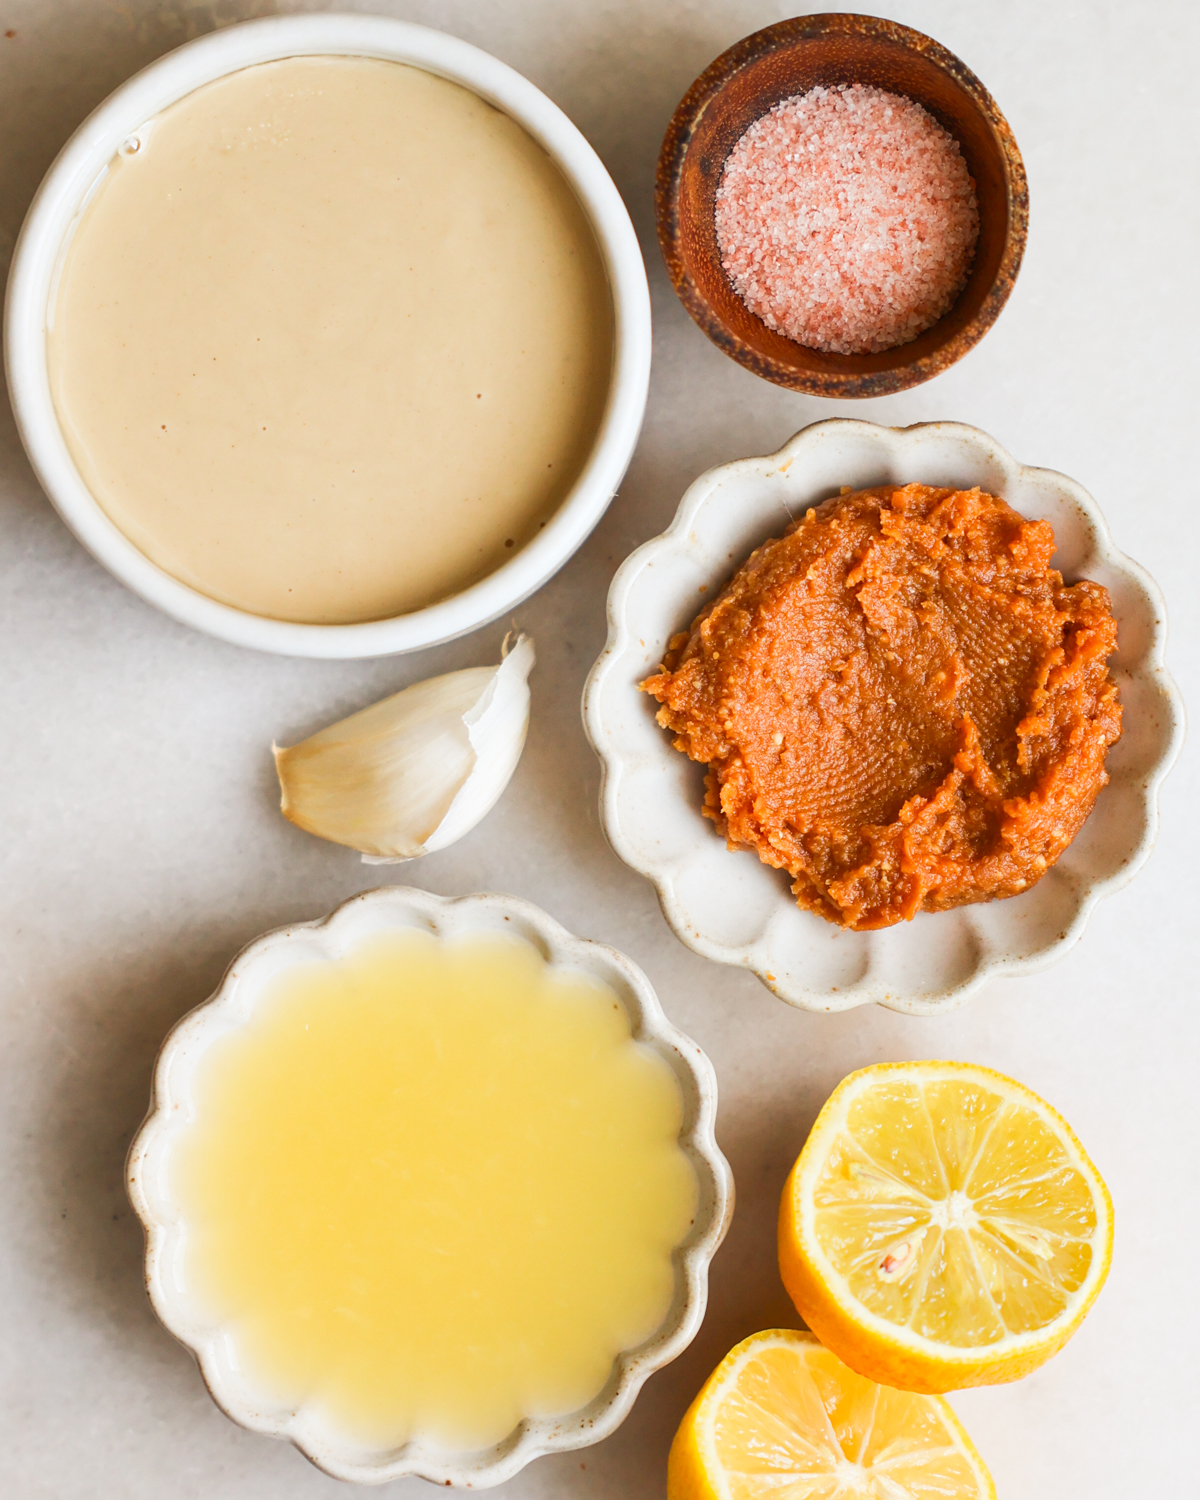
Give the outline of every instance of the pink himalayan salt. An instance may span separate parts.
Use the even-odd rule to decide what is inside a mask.
[[[813,90],[783,101],[745,131],[729,156],[716,197],[716,232],[725,270],[745,304],[772,329],[816,350],[844,353],[884,350],[912,340],[948,311],[967,280],[979,232],[975,189],[957,142],[918,103],[901,96],[858,84]]]

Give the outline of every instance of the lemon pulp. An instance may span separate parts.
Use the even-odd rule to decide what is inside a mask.
[[[1112,1208],[1106,1188],[1067,1123],[1050,1106],[1014,1080],[973,1064],[916,1062],[878,1065],[846,1078],[822,1110],[785,1190],[780,1213],[780,1264],[785,1283],[803,1317],[826,1344],[861,1374],[908,1390],[936,1391],[1018,1378],[1054,1353],[1078,1326],[1104,1282],[1111,1256]]]
[[[669,1461],[668,1500],[897,1500],[936,1495],[941,1500],[981,1500],[995,1495],[991,1480],[971,1442],[944,1399],[896,1391],[859,1377],[806,1332],[776,1330],[754,1335],[735,1348],[709,1379],[678,1431]]]
[[[686,1235],[697,1201],[696,1177],[678,1142],[682,1105],[680,1085],[665,1060],[631,1039],[628,1014],[612,989],[582,974],[548,967],[530,945],[497,936],[449,943],[413,932],[374,937],[341,961],[298,965],[279,976],[249,1022],[224,1036],[202,1057],[194,1084],[195,1114],[172,1160],[172,1187],[187,1227],[183,1274],[199,1315],[232,1328],[238,1359],[256,1383],[285,1405],[311,1403],[367,1443],[394,1444],[416,1435],[461,1450],[499,1441],[524,1417],[566,1414],[586,1405],[606,1384],[615,1354],[642,1342],[662,1323],[673,1297],[672,1250]]]
[[[842,1268],[851,1293],[868,1309],[925,1337],[959,1346],[974,1346],[1043,1327],[1062,1312],[1083,1281],[1092,1258],[1096,1215],[1090,1189],[1047,1124],[1033,1111],[972,1080],[948,1078],[882,1084],[852,1104],[837,1150],[827,1159],[815,1189],[817,1239],[828,1256]]]

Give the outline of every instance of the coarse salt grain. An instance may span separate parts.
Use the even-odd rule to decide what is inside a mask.
[[[838,353],[881,351],[912,340],[949,310],[967,280],[980,227],[974,186],[957,142],[916,101],[874,88],[857,84],[813,90],[783,101],[745,131],[728,158],[716,197],[716,228],[723,266],[744,303],[772,329],[811,348]]]

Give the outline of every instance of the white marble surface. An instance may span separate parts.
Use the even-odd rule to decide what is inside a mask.
[[[649,887],[606,849],[596,821],[597,770],[578,714],[579,694],[604,637],[604,593],[617,562],[667,522],[686,484],[707,465],[774,448],[799,426],[848,409],[782,392],[741,370],[704,341],[670,292],[653,239],[651,198],[657,144],[676,101],[698,72],[731,41],[789,12],[761,0],[402,0],[362,7],[442,26],[493,51],[531,77],[571,114],[603,156],[629,202],[649,263],[657,322],[654,380],[643,440],[621,494],[586,548],[520,612],[539,644],[533,725],[524,762],[501,805],[467,840],[417,866],[380,872],[286,824],[277,813],[269,740],[292,738],[433,670],[493,659],[499,626],[422,656],[347,665],[280,660],[213,643],[152,612],[113,581],[75,544],[33,482],[6,409],[0,419],[3,984],[0,984],[0,1493],[20,1500],[297,1500],[340,1493],[291,1449],[238,1430],[211,1405],[189,1358],[154,1322],[141,1287],[140,1238],[121,1186],[123,1153],[146,1105],[153,1054],[168,1025],[212,989],[230,955],[252,935],[318,913],[385,878],[452,894],[482,887],[530,897],[578,932],[617,944],[643,965],[678,1023],[715,1059],[722,1097],[719,1135],[735,1170],[740,1207],[714,1268],[710,1312],[696,1345],[651,1381],[622,1430],[596,1449],[536,1463],[502,1492],[523,1499],[662,1495],[671,1432],[706,1372],[738,1337],[794,1319],[774,1268],[773,1217],[779,1188],[819,1104],[843,1073],[872,1059],[950,1056],[1010,1071],[1053,1101],[1076,1126],[1116,1199],[1117,1255],[1107,1288],[1077,1338],[1037,1375],[1012,1386],[960,1395],[956,1403],[1005,1496],[1039,1500],[1186,1494],[1194,1485],[1197,1024],[1192,843],[1198,830],[1197,756],[1186,753],[1165,788],[1161,846],[1131,888],[1104,903],[1079,946],[1045,975],[994,984],[963,1010],[938,1020],[907,1019],[878,1009],[831,1018],[791,1011],[745,974],[717,968],[686,952],[665,927]],[[1166,592],[1172,619],[1170,662],[1186,697],[1194,700],[1200,662],[1200,589],[1194,584],[1200,110],[1191,65],[1200,47],[1200,9],[1188,1],[895,0],[887,12],[938,37],[978,72],[1006,112],[1025,155],[1032,190],[1031,230],[1024,270],[998,327],[958,367],[913,393],[849,408],[855,415],[901,423],[954,417],[990,430],[1023,462],[1057,467],[1082,480],[1106,510],[1117,543],[1149,568]],[[268,0],[5,0],[0,6],[0,241],[15,234],[33,189],[63,140],[89,109],[137,67],[188,36],[250,14],[300,7]],[[393,1494],[429,1494],[418,1480],[394,1485]]]

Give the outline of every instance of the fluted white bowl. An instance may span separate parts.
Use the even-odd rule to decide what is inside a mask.
[[[374,1484],[409,1475],[459,1487],[486,1487],[503,1482],[538,1455],[586,1447],[606,1437],[623,1421],[648,1375],[680,1354],[699,1330],[706,1304],[708,1267],[733,1215],[733,1182],[730,1168],[715,1142],[716,1080],[711,1064],[700,1048],[668,1021],[645,974],[617,950],[573,936],[540,909],[514,897],[483,894],[448,900],[411,888],[387,887],[352,898],[324,920],[276,930],[254,941],[235,958],[215,994],[181,1021],[167,1037],[157,1063],[150,1111],[130,1149],[126,1175],[129,1196],[146,1232],[145,1277],[152,1306],[167,1329],[193,1353],[214,1401],[244,1427],[292,1441],[317,1467],[342,1480]],[[626,1007],[634,1039],[663,1057],[680,1083],[684,1110],[678,1143],[697,1173],[698,1205],[688,1236],[674,1252],[674,1300],[660,1328],[640,1345],[617,1356],[604,1390],[582,1410],[559,1418],[528,1418],[494,1446],[475,1453],[448,1452],[417,1438],[386,1452],[365,1447],[313,1407],[281,1407],[259,1389],[238,1361],[230,1329],[204,1320],[186,1291],[181,1264],[187,1227],[170,1187],[170,1159],[193,1114],[192,1088],[198,1065],[212,1044],[248,1022],[277,973],[310,959],[336,959],[376,933],[408,929],[447,939],[480,932],[501,933],[530,943],[549,964],[587,973],[612,987]]]
[[[638,548],[619,569],[609,590],[607,643],[586,684],[583,709],[586,729],[602,764],[601,819],[607,838],[620,857],[654,882],[666,920],[684,943],[707,958],[752,969],[781,999],[807,1010],[842,1010],[870,1001],[916,1015],[958,1005],[991,977],[1029,973],[1053,962],[1078,940],[1097,901],[1128,882],[1148,857],[1158,830],[1157,793],[1185,734],[1182,701],[1164,665],[1166,618],[1161,593],[1145,571],[1115,547],[1096,503],[1078,483],[1053,471],[1022,466],[986,433],[958,423],[931,423],[900,429],[835,418],[803,429],[777,453],[714,467],[690,485],[669,530]],[[847,932],[796,906],[786,874],[766,867],[749,851],[731,852],[701,810],[704,770],[679,753],[655,720],[657,704],[637,687],[660,663],[671,636],[686,628],[759,543],[782,532],[797,515],[840,489],[909,482],[984,489],[1001,496],[1025,517],[1050,520],[1058,544],[1053,563],[1069,582],[1088,577],[1108,588],[1118,625],[1118,648],[1111,663],[1124,711],[1122,737],[1106,758],[1110,779],[1079,835],[1042,880],[1018,897],[917,916],[912,922],[873,932]]]

